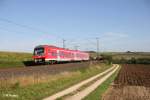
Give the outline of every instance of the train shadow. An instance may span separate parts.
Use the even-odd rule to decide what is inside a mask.
[[[31,66],[36,66],[37,64],[33,62],[35,61],[23,61],[23,63],[26,67]]]
[[[28,67],[32,66],[45,65],[50,65],[61,64],[74,63],[81,63],[82,61],[72,61],[66,62],[68,61],[62,62],[56,62],[52,64],[42,63],[36,63],[33,61],[23,61],[24,66]],[[85,62],[86,62],[88,61],[83,61]]]
[[[28,67],[33,66],[44,65],[48,65],[61,64],[70,63],[68,62],[56,62],[52,64],[48,64],[43,62],[44,63],[36,63],[33,61],[23,61],[24,66]]]

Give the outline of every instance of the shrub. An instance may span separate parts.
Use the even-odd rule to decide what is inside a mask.
[[[104,61],[109,64],[112,64],[112,59],[113,61],[112,56],[113,55],[103,54],[101,55]]]
[[[124,64],[150,64],[150,58],[136,58],[132,57],[131,59],[126,59],[122,57],[121,59],[113,59],[112,61],[113,63]]]

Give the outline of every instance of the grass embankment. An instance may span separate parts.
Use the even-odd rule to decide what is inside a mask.
[[[101,85],[95,90],[86,97],[82,100],[101,100],[102,96],[107,89],[108,89],[110,85],[113,81],[117,75],[120,69],[120,67],[115,73],[104,82],[101,84],[103,85]]]
[[[31,61],[32,59],[32,54],[30,53],[24,53],[10,52],[0,52],[0,68],[4,68],[17,67],[21,67],[25,66],[25,62],[27,61]]]
[[[45,81],[41,82],[37,84],[25,86],[21,86],[21,83],[14,84],[13,86],[8,87],[4,87],[0,89],[0,100],[4,100],[2,99],[8,100],[12,99],[19,100],[38,100],[43,99],[43,98],[53,94],[68,87],[81,81],[99,73],[111,67],[109,66],[111,65],[102,64],[98,64],[100,65],[91,65],[90,67],[84,68],[71,72],[64,72],[56,75],[50,76],[45,76]],[[41,80],[36,80],[39,81]],[[31,81],[33,81],[32,79]]]

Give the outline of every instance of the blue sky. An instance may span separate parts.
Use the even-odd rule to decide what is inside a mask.
[[[80,50],[96,50],[96,37],[99,37],[100,45],[100,51],[150,51],[150,1],[148,0],[0,0],[0,41],[1,45],[0,47],[0,51],[11,51],[32,52],[33,48],[37,45],[42,44],[50,44],[62,47],[62,39],[66,39],[66,47],[74,50],[74,46],[78,45]]]

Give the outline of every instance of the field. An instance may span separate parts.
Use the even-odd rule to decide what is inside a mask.
[[[24,67],[26,63],[27,62],[32,60],[32,54],[30,53],[25,53],[11,52],[0,52],[0,68],[4,68],[19,67]]]
[[[126,64],[124,65],[123,65],[118,75],[114,81],[114,83],[112,85],[107,91],[103,97],[103,100],[110,100],[111,97],[111,100],[150,100],[150,65],[145,65],[135,64],[137,65],[131,64]]]
[[[117,84],[121,85],[122,86],[128,85],[133,86],[131,85],[136,86],[141,86],[150,87],[150,65],[123,65],[122,69],[121,69],[119,74],[117,78],[115,79],[114,83]]]

